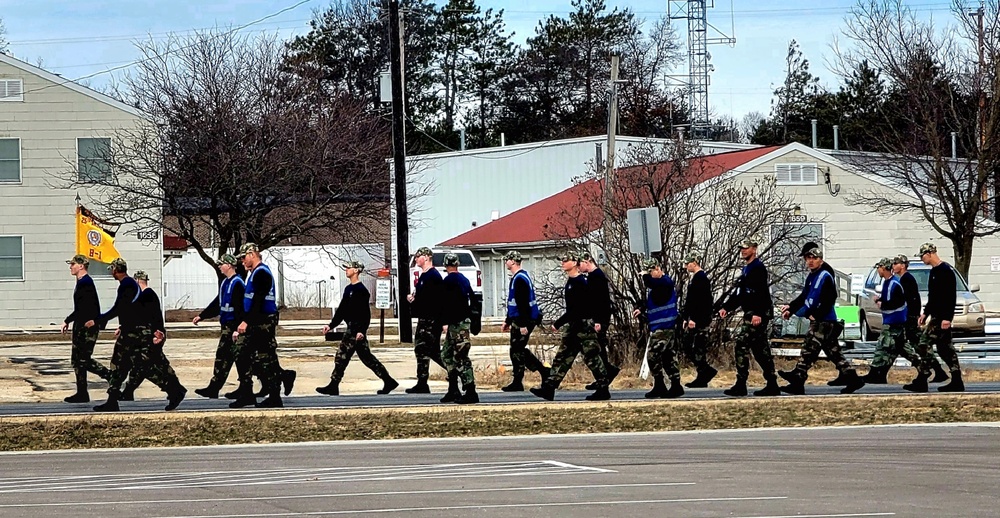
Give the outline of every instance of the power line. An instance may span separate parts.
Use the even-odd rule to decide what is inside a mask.
[[[139,38],[160,39],[176,35],[182,35],[201,32],[213,29],[215,27],[205,27],[175,31],[171,31],[154,33],[101,36],[88,36],[44,39],[11,41],[7,42],[12,46],[25,45],[48,45],[74,43],[129,41]],[[311,21],[311,19],[292,19],[288,20],[279,20],[271,22],[258,24],[259,25],[270,25],[288,23],[298,23]],[[277,27],[278,31],[288,27]]]

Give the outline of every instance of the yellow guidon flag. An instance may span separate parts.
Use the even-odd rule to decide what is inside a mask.
[[[83,255],[91,260],[107,263],[121,257],[114,245],[114,239],[115,233],[102,227],[98,223],[105,223],[84,207],[79,205],[76,210],[76,246],[77,254]]]

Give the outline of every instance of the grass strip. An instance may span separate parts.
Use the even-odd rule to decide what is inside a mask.
[[[24,451],[87,448],[152,447],[346,440],[582,433],[667,431],[748,428],[968,422],[1000,422],[1000,395],[918,395],[914,396],[856,396],[852,397],[743,399],[733,400],[537,404],[468,408],[444,407],[422,408],[229,412],[197,412],[45,417],[15,417],[0,419],[0,451]]]

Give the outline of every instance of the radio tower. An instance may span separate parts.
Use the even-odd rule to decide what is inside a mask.
[[[736,45],[736,38],[725,34],[720,30],[707,22],[707,9],[715,7],[715,0],[668,0],[668,17],[672,20],[687,20],[688,24],[687,42],[688,46],[688,101],[692,122],[692,136],[696,138],[705,138],[711,134],[711,123],[709,117],[708,91],[710,83],[710,74],[715,68],[710,63],[711,55],[708,51],[708,44],[726,44],[732,46]],[[707,33],[710,28],[719,36],[709,38]]]

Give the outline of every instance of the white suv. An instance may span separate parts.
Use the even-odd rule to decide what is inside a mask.
[[[448,275],[443,264],[445,255],[449,253],[455,254],[459,259],[460,263],[458,271],[467,277],[475,293],[482,293],[482,272],[474,255],[471,251],[460,249],[433,249],[433,265],[441,272],[442,276]],[[422,270],[415,265],[415,258],[411,255],[410,262],[410,269],[412,281],[411,287],[415,287]]]

